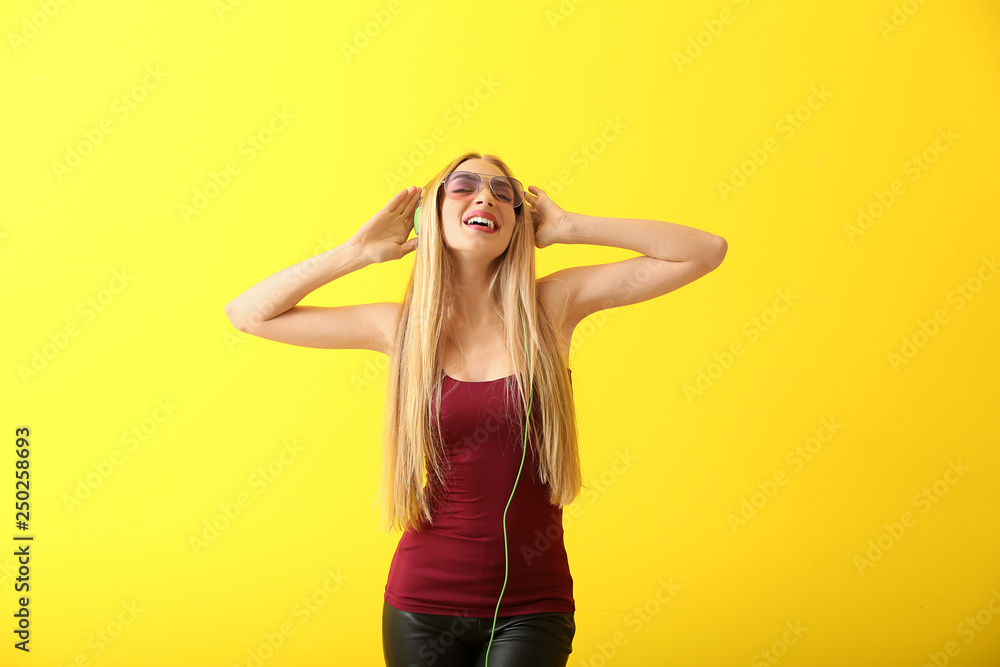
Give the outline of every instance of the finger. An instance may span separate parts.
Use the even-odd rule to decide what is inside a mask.
[[[416,188],[407,200],[404,209],[404,215],[409,217],[420,203],[421,190],[420,188]]]
[[[422,188],[415,186],[414,189],[411,200],[408,203],[408,215],[413,211],[421,204],[422,198],[423,193]]]
[[[405,200],[409,193],[409,188],[398,192],[389,200],[384,209],[390,212],[395,212]]]

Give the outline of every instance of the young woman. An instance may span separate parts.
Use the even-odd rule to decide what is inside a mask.
[[[562,508],[579,494],[581,479],[571,378],[567,363],[572,332],[579,321],[600,310],[641,302],[670,292],[710,272],[722,262],[728,246],[721,237],[683,225],[659,221],[594,217],[564,211],[536,186],[525,189],[499,157],[470,152],[457,156],[421,190],[412,186],[396,195],[344,244],[271,275],[226,305],[226,314],[239,330],[275,341],[320,348],[362,348],[389,354],[380,496],[384,524],[404,531],[391,563],[383,603],[383,650],[387,666],[565,666],[575,633],[572,581],[563,542]],[[297,302],[318,287],[369,264],[397,259],[417,250],[404,301],[335,307],[300,306]],[[568,268],[536,280],[534,250],[557,243],[587,243],[631,249],[643,256],[606,264]],[[409,238],[420,197],[417,237]]]

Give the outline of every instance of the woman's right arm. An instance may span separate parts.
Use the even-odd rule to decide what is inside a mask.
[[[238,330],[263,338],[306,347],[368,349],[388,353],[400,304],[392,302],[333,307],[299,306],[297,302],[319,287],[370,264],[399,258],[415,249],[417,238],[406,240],[412,225],[412,216],[421,189],[412,187],[399,193],[345,243],[275,273],[249,288],[226,305],[226,315]]]

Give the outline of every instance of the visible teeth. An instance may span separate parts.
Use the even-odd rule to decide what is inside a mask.
[[[479,216],[473,216],[466,221],[466,224],[470,224],[474,222],[479,222],[487,226],[491,229],[495,230],[496,226],[494,222],[487,218]]]

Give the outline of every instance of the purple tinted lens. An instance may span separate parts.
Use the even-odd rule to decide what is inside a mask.
[[[445,182],[445,190],[447,195],[454,199],[463,199],[477,192],[481,186],[481,176],[475,173],[458,171],[449,175]],[[490,186],[493,193],[502,203],[517,207],[523,200],[523,190],[519,182],[515,179],[511,179],[504,176],[495,176],[490,179]]]
[[[480,186],[480,179],[478,175],[465,172],[454,172],[448,176],[445,183],[446,187],[446,193],[449,197],[457,199],[464,198],[476,192]]]

